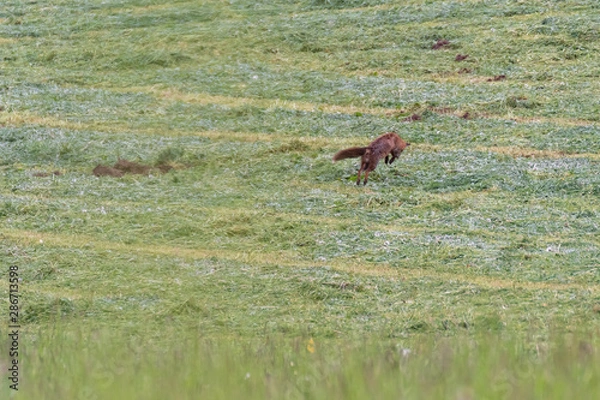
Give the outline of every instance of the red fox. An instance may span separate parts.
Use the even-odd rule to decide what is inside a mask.
[[[348,158],[361,157],[361,164],[358,173],[356,184],[360,184],[361,177],[361,173],[364,172],[364,186],[367,182],[369,173],[375,169],[381,159],[385,157],[385,163],[391,165],[400,155],[405,148],[411,144],[402,139],[394,132],[390,132],[384,134],[373,141],[366,147],[354,147],[342,150],[336,153],[333,157],[333,162]]]

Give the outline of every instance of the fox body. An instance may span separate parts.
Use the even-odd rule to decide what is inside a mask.
[[[391,165],[400,155],[405,148],[411,144],[402,139],[394,132],[390,132],[384,134],[377,138],[366,147],[354,147],[342,150],[336,153],[333,157],[333,162],[344,159],[349,158],[361,157],[361,164],[358,173],[356,184],[360,184],[361,175],[364,171],[364,185],[368,180],[368,176],[371,171],[375,170],[380,160],[384,159],[386,164]]]

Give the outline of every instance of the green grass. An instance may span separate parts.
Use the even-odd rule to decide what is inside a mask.
[[[598,332],[600,328],[600,243],[598,236],[600,201],[599,7],[595,1],[339,1],[261,2],[69,1],[46,2],[7,1],[0,8],[0,261],[20,266],[24,398],[86,398],[89,390],[100,398],[233,397],[438,398],[593,398],[598,392]],[[356,187],[357,160],[332,163],[331,156],[341,148],[365,144],[390,129],[412,144],[392,167],[380,165],[365,187]],[[95,165],[113,165],[120,157],[152,166],[168,163],[172,171],[112,178],[92,175]],[[295,376],[286,362],[297,357],[304,370]],[[531,385],[518,368],[522,359],[530,366]],[[8,279],[2,277],[1,291],[8,309]],[[318,344],[315,355],[305,351],[310,337]],[[55,352],[56,366],[47,365],[45,352]],[[451,42],[439,51],[431,48],[440,38]],[[406,364],[396,349],[413,350]],[[104,380],[105,371],[117,369],[121,375]],[[155,361],[163,356],[168,374]],[[465,61],[454,61],[457,54],[469,55]],[[404,121],[416,112],[421,120]]]
[[[45,332],[26,355],[31,364],[23,395],[29,398],[161,399],[166,397],[226,399],[233,398],[287,398],[294,399],[335,397],[353,399],[376,398],[477,398],[502,399],[511,397],[561,399],[566,397],[585,398],[598,391],[598,354],[593,350],[598,338],[592,340],[559,335],[554,338],[552,347],[542,343],[532,335],[528,336],[531,344],[527,345],[511,336],[501,337],[447,337],[415,336],[394,341],[348,341],[274,338],[238,340],[204,340],[193,336],[201,332],[183,333],[166,328],[160,337],[141,342],[135,339],[121,338],[116,332],[98,331],[88,335],[80,332],[69,335],[59,331]]]

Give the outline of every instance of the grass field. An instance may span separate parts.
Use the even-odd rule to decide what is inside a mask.
[[[19,266],[21,387],[16,398],[345,398],[596,398],[600,391],[600,6],[596,0],[532,1],[487,0],[329,1],[167,1],[163,0],[7,1],[0,6],[0,257],[3,270],[0,286],[6,317],[9,309],[9,265]],[[364,187],[355,185],[358,160],[330,161],[338,149],[365,144],[390,129],[412,144],[391,167],[381,164]],[[94,176],[96,165],[112,166],[121,158],[152,167],[144,175]],[[16,395],[3,380],[0,396]],[[8,350],[1,351],[0,366],[6,372]]]

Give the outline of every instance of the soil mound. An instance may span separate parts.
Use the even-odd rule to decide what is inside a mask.
[[[418,114],[415,113],[410,116],[403,119],[402,121],[407,122],[412,122],[421,120],[421,116]]]
[[[451,43],[447,40],[445,39],[441,39],[437,41],[432,47],[433,50],[437,50],[442,48],[450,44]]]
[[[494,82],[501,81],[506,79],[506,75],[502,74],[503,75],[497,75],[492,78],[487,79],[488,82]]]
[[[124,159],[119,159],[114,165],[113,167],[106,166],[99,164],[94,168],[93,173],[96,176],[102,176],[121,177],[126,174],[149,175],[153,170],[157,170],[165,174],[175,167],[168,164],[164,163],[158,165],[154,168],[148,165],[141,164]]]
[[[150,166],[144,165],[126,160],[127,159],[120,159],[115,163],[114,168],[123,172],[123,173],[140,174],[144,175],[150,172],[151,168]]]
[[[124,175],[124,173],[120,170],[102,165],[99,165],[94,168],[93,173],[94,175],[99,177],[101,176],[105,176],[120,177]]]

